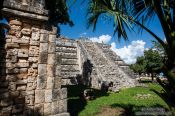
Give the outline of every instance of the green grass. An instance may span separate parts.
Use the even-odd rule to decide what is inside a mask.
[[[87,101],[82,102],[77,95],[77,97],[75,97],[69,97],[69,103],[68,105],[73,107],[74,108],[73,115],[86,116],[93,116],[100,111],[103,106],[109,106],[114,108],[119,107],[123,108],[128,111],[133,113],[139,110],[144,107],[161,107],[168,108],[168,107],[164,101],[152,91],[150,90],[153,89],[154,89],[158,91],[161,91],[162,89],[159,85],[150,83],[149,85],[148,83],[148,87],[136,87],[122,90],[118,93],[114,93],[106,94],[102,94],[99,96],[94,100],[86,102]],[[152,97],[144,98],[138,98],[138,94],[145,95],[149,94]],[[77,99],[77,102],[76,102],[72,102],[70,101],[74,99],[76,101]],[[72,110],[70,106],[70,111]]]

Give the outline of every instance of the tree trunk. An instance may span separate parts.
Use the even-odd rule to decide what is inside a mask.
[[[151,73],[152,83],[154,80],[154,75],[151,71]]]

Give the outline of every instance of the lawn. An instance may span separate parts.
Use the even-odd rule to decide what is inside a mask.
[[[147,85],[149,86],[145,87],[136,87],[122,90],[118,93],[101,93],[100,91],[96,90],[95,90],[94,94],[95,92],[96,100],[86,101],[79,98],[80,92],[86,88],[84,86],[78,87],[76,87],[76,86],[68,88],[68,98],[69,96],[68,103],[68,109],[72,116],[77,116],[75,115],[82,116],[96,116],[94,115],[101,116],[110,115],[110,113],[114,113],[117,115],[118,113],[122,113],[126,115],[129,114],[130,116],[142,111],[146,110],[142,108],[159,108],[155,111],[160,110],[160,108],[163,108],[167,109],[168,107],[162,99],[154,93],[151,89],[158,90],[156,91],[161,91],[162,88],[159,85],[155,84],[149,83]],[[145,109],[148,110],[153,110],[151,109]]]

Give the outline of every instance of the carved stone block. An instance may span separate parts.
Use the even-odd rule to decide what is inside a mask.
[[[7,62],[6,65],[7,68],[14,68],[15,66],[15,64],[10,62]]]
[[[46,75],[41,75],[40,77],[40,74],[37,78],[37,89],[45,89],[46,87],[46,77],[47,79]]]
[[[52,95],[52,99],[55,100],[55,101],[60,99],[60,95],[61,93],[60,89],[53,89],[52,92],[53,90]]]
[[[9,24],[12,25],[16,25],[21,26],[22,24],[22,22],[21,21],[16,19],[17,20],[14,19],[12,20],[10,20]]]
[[[29,67],[29,62],[18,62],[17,64],[16,62],[16,67],[22,68],[26,68]]]
[[[45,64],[39,64],[38,67],[38,74],[39,76],[44,75],[48,74],[46,73],[47,71],[47,65]]]
[[[26,85],[18,85],[17,88],[17,90],[21,90],[22,91],[26,90]]]
[[[56,35],[49,35],[49,42],[56,42]]]
[[[9,88],[11,91],[15,91],[16,89],[16,83],[14,82],[10,82],[9,84]]]
[[[48,41],[48,36],[49,38],[48,34],[41,34],[40,38],[40,42],[45,43],[49,42]]]
[[[61,91],[61,99],[66,99],[67,97],[67,88],[62,88]]]
[[[16,75],[18,79],[26,79],[27,77],[27,73],[20,73]]]
[[[19,43],[29,43],[30,37],[23,35],[21,39],[21,42]]]
[[[6,43],[5,47],[6,49],[15,48],[19,48],[19,44],[15,43]]]
[[[6,78],[7,81],[11,82],[15,82],[17,79],[18,78],[14,75],[7,75]]]
[[[19,71],[20,69],[20,73],[27,73],[28,72],[28,68],[20,68]]]
[[[47,103],[51,103],[52,101],[52,89],[48,90],[45,90],[45,102]]]
[[[36,77],[28,76],[28,82],[32,82],[33,83],[36,79]]]
[[[59,110],[59,106],[60,108],[58,101],[54,101],[53,103],[52,101],[52,114],[54,115],[55,114],[59,114],[60,113]]]
[[[47,65],[47,76],[51,77],[55,77],[55,68],[56,70],[55,65]]]
[[[44,103],[45,99],[45,90],[35,90],[35,103]]]
[[[59,112],[62,113],[67,112],[67,99],[62,99],[64,100],[59,100],[58,105],[59,103]]]
[[[12,25],[10,29],[11,32],[11,30],[16,31],[21,31],[21,26],[13,25]]]
[[[54,88],[57,89],[61,88],[61,77],[59,77],[57,76],[54,80]]]
[[[27,85],[27,90],[35,90],[36,88],[36,82],[28,82]]]
[[[39,63],[43,64],[47,64],[48,57],[48,53],[46,52],[40,52],[39,59]]]
[[[28,90],[26,91],[20,91],[20,94],[23,96],[35,95],[34,94],[35,91],[33,90]]]
[[[55,51],[56,47],[56,43],[52,42],[53,43],[49,43],[48,53],[55,53],[56,49]]]
[[[22,34],[25,35],[29,36],[31,33],[31,29],[25,28],[24,27],[21,31]]]
[[[56,55],[54,54],[48,54],[48,64],[53,65],[57,64],[56,63],[55,60],[56,62]]]
[[[40,43],[40,53],[43,52],[47,53],[48,51],[48,43]]]
[[[40,31],[40,26],[36,25],[33,25],[32,27],[32,31],[34,31],[35,32]]]
[[[38,57],[29,57],[28,60],[30,62],[38,62]]]
[[[6,73],[9,74],[15,74],[19,73],[19,69],[17,68],[8,68],[7,70],[6,68]]]
[[[32,38],[31,36],[32,41],[38,41],[40,38],[40,32],[38,31],[36,32],[32,32]]]
[[[52,104],[50,103],[45,103],[44,106],[44,115],[47,115],[45,116],[50,115],[51,115],[52,108]]]
[[[18,57],[28,57],[29,53],[28,49],[22,49],[18,50]]]
[[[47,89],[53,89],[54,85],[54,81],[55,82],[53,77],[47,77]]]
[[[39,46],[40,44],[40,42],[39,41],[35,41],[31,40],[30,43],[30,45]]]
[[[37,69],[29,68],[28,71],[28,76],[37,77],[38,71]]]
[[[39,56],[39,47],[35,46],[30,46],[29,51],[29,56]]]
[[[25,103],[27,103],[27,105],[34,105],[34,96],[32,95],[27,95],[25,98]]]
[[[38,69],[38,63],[32,63],[31,67],[36,69],[37,67]]]

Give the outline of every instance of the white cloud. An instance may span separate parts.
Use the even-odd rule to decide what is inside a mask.
[[[116,54],[120,56],[127,64],[131,64],[135,63],[138,56],[142,56],[144,53],[145,47],[144,47],[146,43],[145,42],[141,40],[136,40],[138,41],[132,41],[130,45],[126,46],[125,46],[122,48],[117,49],[116,47],[116,43],[115,42],[111,43],[111,48],[115,53],[116,51]]]
[[[82,37],[87,35],[87,33],[85,32],[82,33],[78,36]]]
[[[109,43],[112,37],[109,35],[102,35],[98,37],[94,37],[88,38],[94,42],[105,43],[105,44]]]

